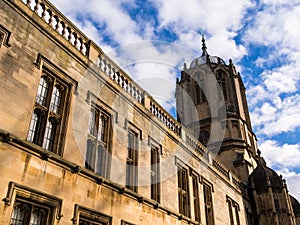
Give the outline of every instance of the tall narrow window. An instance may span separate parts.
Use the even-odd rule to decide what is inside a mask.
[[[152,146],[151,147],[151,199],[156,200],[154,201],[160,202],[160,152],[158,147]]]
[[[137,192],[138,182],[138,156],[138,134],[134,132],[135,131],[129,129],[128,132],[128,152],[126,164],[126,188],[128,188],[136,192]]]
[[[201,222],[200,213],[200,204],[199,193],[198,176],[197,176],[194,174],[192,174],[193,191],[193,200],[194,208],[195,220],[199,222],[199,223]]]
[[[40,79],[39,85],[36,97],[36,102],[34,108],[28,133],[27,140],[41,146],[45,149],[53,152],[58,153],[59,142],[63,139],[62,136],[64,125],[66,113],[66,105],[69,89],[68,85],[63,81],[50,73],[44,71],[42,76]]]
[[[214,225],[213,211],[212,194],[212,187],[209,185],[205,183],[203,183],[203,187],[204,203],[205,211],[206,221],[206,225]]]
[[[104,111],[99,107],[93,106],[90,112],[89,127],[86,155],[85,167],[88,169],[93,171],[107,178],[108,178],[109,174],[110,166],[111,159],[109,150],[110,130],[111,125],[110,124],[110,118],[109,114]]]
[[[218,71],[216,77],[217,80],[220,88],[221,88],[221,94],[223,94],[224,100],[227,100],[228,95],[227,94],[226,81],[224,73],[222,71]]]
[[[178,170],[177,174],[178,180],[178,190],[179,208],[179,212],[184,215],[188,217],[190,217],[190,206],[189,197],[189,193],[188,188],[189,190],[188,181],[188,174],[186,169],[180,166],[178,166]]]
[[[234,220],[232,207],[232,203],[229,199],[227,203],[228,203],[229,216],[230,220],[230,225],[234,225]]]
[[[203,80],[201,84],[201,87],[200,87],[200,86],[197,82],[195,86],[196,98],[196,104],[203,103],[203,102],[207,102],[206,96],[205,95],[202,89],[202,88],[200,88],[202,87],[204,87]]]
[[[227,199],[228,209],[229,213],[230,225],[240,225],[239,212],[238,214],[239,210],[239,205],[232,199],[228,196],[227,195]]]
[[[27,201],[19,199],[18,198],[15,202],[13,212],[11,219],[10,225],[43,225],[50,224],[51,220],[50,222],[51,217],[50,216],[52,212],[52,208],[45,206],[47,205],[41,205]]]

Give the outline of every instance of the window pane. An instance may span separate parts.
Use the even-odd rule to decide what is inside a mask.
[[[102,114],[99,119],[98,138],[98,140],[101,140],[102,142],[106,142],[108,125],[108,117],[106,115]]]
[[[128,133],[128,151],[126,171],[126,187],[134,191],[137,191],[137,187],[138,173],[137,169],[138,151],[138,147],[137,149],[138,143],[137,138],[137,134],[130,130]]]
[[[52,150],[53,146],[55,133],[55,128],[56,126],[54,122],[55,121],[49,120],[48,119],[45,132],[44,136],[43,147],[44,148],[47,150]]]
[[[90,170],[94,171],[95,167],[94,169],[95,164],[94,166],[95,158],[95,149],[96,145],[94,140],[88,139],[87,143],[86,158],[85,163],[85,167]]]
[[[30,223],[30,225],[42,225],[46,224],[47,221],[48,211],[47,209],[42,208],[35,206],[31,214]]]
[[[160,174],[159,155],[159,149],[156,147],[151,147],[151,199],[155,200],[158,202],[160,202]]]
[[[48,91],[49,89],[49,85],[46,80],[45,77],[41,77],[39,85],[37,94],[36,101],[38,104],[43,105],[45,106],[46,104]]]
[[[96,170],[95,172],[103,176],[104,176],[105,172],[106,163],[105,158],[105,154],[106,150],[105,149],[101,143],[98,143],[97,153],[96,160]]]
[[[23,203],[17,203],[14,208],[14,209],[11,220],[11,225],[21,225],[25,224],[26,214],[27,216],[29,212],[29,208],[27,204]]]
[[[62,92],[56,85],[53,90],[52,96],[51,98],[50,111],[51,111],[57,114],[59,113],[59,109],[61,101],[62,96]]]
[[[27,138],[28,141],[35,143],[37,142],[37,137],[38,135],[41,122],[41,115],[36,114],[38,113],[34,113],[33,112],[32,117],[29,130]]]

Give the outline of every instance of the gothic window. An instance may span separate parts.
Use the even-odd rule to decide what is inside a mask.
[[[62,140],[62,136],[65,120],[66,115],[67,99],[69,92],[69,86],[62,80],[48,72],[45,71],[44,70],[39,82],[34,109],[32,116],[28,134],[27,140],[41,146],[45,149],[49,151],[57,153],[60,142]]]
[[[182,166],[178,165],[177,177],[178,179],[178,190],[179,208],[179,212],[184,215],[188,217],[190,217],[190,211],[189,192],[188,177],[188,173],[187,169],[183,168]]]
[[[199,141],[205,146],[207,146],[210,136],[210,133],[206,130],[200,130],[199,135]]]
[[[107,178],[108,178],[109,174],[111,157],[110,156],[109,145],[111,124],[110,115],[103,110],[97,106],[92,106],[90,114],[87,145],[86,154],[85,166],[86,168],[95,172]]]
[[[223,94],[224,100],[227,100],[228,95],[227,92],[226,84],[226,80],[224,72],[220,71],[217,71],[217,73],[216,78],[220,88],[221,94]]]
[[[5,197],[4,201],[7,206],[13,205],[12,210],[10,225],[49,225],[53,224],[55,219],[60,219],[62,215],[61,214],[61,210],[62,200],[54,196],[49,195],[32,189],[25,186],[13,182],[9,182],[6,198]]]
[[[24,200],[18,199],[16,199],[11,219],[11,225],[43,225],[50,224],[51,220],[51,217],[52,209],[43,204],[39,204]]]
[[[214,225],[213,207],[212,196],[212,189],[211,185],[207,184],[208,183],[203,183],[203,191],[204,203],[205,213],[206,221],[206,225]]]
[[[75,207],[74,213],[74,217],[72,220],[74,224],[85,225],[111,225],[112,223],[112,217],[106,215],[100,212],[80,206],[76,204]]]
[[[239,212],[239,205],[233,200],[229,197],[227,195],[227,199],[228,209],[229,213],[230,225],[240,225]]]
[[[155,146],[151,145],[151,199],[156,200],[154,201],[160,202],[160,148]]]
[[[197,82],[195,86],[196,98],[196,104],[201,104],[199,103],[207,102],[207,100],[202,88],[204,87],[203,80],[201,84],[200,82],[200,86]]]
[[[199,186],[198,184],[199,180],[197,175],[193,174],[192,175],[193,191],[193,200],[194,208],[195,220],[200,223],[201,223],[200,211],[200,207],[199,190]]]
[[[137,192],[138,182],[138,137],[138,133],[134,132],[133,130],[129,129],[128,132],[128,151],[126,163],[126,188],[128,188],[136,192]]]

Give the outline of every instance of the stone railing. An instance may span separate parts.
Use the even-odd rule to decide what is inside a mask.
[[[196,153],[204,157],[206,157],[207,151],[206,149],[205,151],[205,148],[196,138],[192,136],[187,133],[186,134],[186,141],[187,145],[188,145],[194,149]]]
[[[213,166],[220,172],[227,177],[229,177],[229,170],[224,167],[224,166],[214,159],[213,162]]]
[[[97,65],[101,70],[103,72],[109,77],[117,84],[126,92],[130,95],[137,101],[143,105],[144,105],[144,103],[145,91],[134,82],[130,77],[111,61],[108,57],[103,54],[99,54],[98,58],[98,62]]]
[[[21,0],[26,5],[41,18],[54,30],[73,45],[79,52],[86,56],[88,55],[89,45],[89,39],[74,25],[52,5],[49,1],[45,0]]]
[[[168,129],[173,131],[177,136],[181,137],[181,126],[179,122],[178,122],[167,112],[158,104],[155,101],[151,100],[150,101],[150,107],[149,109],[152,114],[156,117],[163,123],[165,124]]]

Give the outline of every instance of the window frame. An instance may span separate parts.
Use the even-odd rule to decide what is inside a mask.
[[[179,213],[180,213],[185,216],[190,218],[191,216],[191,207],[189,185],[189,173],[188,168],[179,163],[177,165],[177,179],[178,199]]]
[[[212,194],[214,191],[212,183],[206,180],[202,177],[201,181],[203,188],[204,209],[205,213],[205,217],[206,225],[213,225],[215,224],[213,202],[213,194]]]
[[[23,185],[21,185],[11,181],[12,182],[9,182],[6,198],[3,199],[6,205],[11,206],[13,206],[11,213],[11,219],[14,211],[14,208],[17,202],[26,202],[29,204],[42,206],[46,207],[51,208],[49,215],[48,214],[49,219],[47,224],[51,224],[50,225],[54,224],[55,219],[56,219],[60,220],[62,216],[61,212],[62,208],[62,202],[63,200],[55,196],[47,194]]]
[[[192,178],[192,189],[193,187],[192,193],[192,197],[194,209],[194,218],[197,222],[201,223],[201,215],[200,198],[200,177],[197,173],[192,170],[190,170],[190,175]]]
[[[161,186],[160,177],[161,173],[160,168],[160,163],[162,152],[162,146],[152,138],[148,135],[148,144],[150,147],[150,195],[151,199],[159,203],[160,203],[161,199]]]
[[[111,225],[112,223],[112,217],[101,212],[96,210],[92,209],[76,204],[74,206],[74,214],[72,219],[73,224],[80,224],[80,219],[83,218],[86,220],[93,222],[93,224],[106,225]]]
[[[229,217],[230,221],[230,225],[240,225],[240,221],[239,214],[240,208],[238,203],[228,196],[226,194],[226,201],[228,205]]]
[[[130,126],[127,130],[127,139],[128,143],[127,147],[126,168],[125,187],[135,192],[138,192],[138,169],[139,149],[139,140],[140,134],[139,130],[135,129],[134,127]],[[129,141],[133,138],[133,142]]]
[[[218,86],[219,84],[220,90],[221,92],[219,97],[220,99],[224,99],[225,101],[228,100],[229,96],[228,97],[228,92],[227,88],[228,86],[227,82],[226,73],[222,70],[218,70],[216,73],[216,78]],[[223,97],[221,96],[222,94],[223,96]]]
[[[85,168],[86,168],[108,179],[109,179],[110,175],[111,163],[111,147],[112,135],[113,131],[112,116],[110,112],[100,104],[93,102],[92,101],[90,110],[89,123],[87,135],[85,161]],[[100,121],[102,117],[106,118],[104,131],[99,138]],[[91,143],[94,142],[95,148],[89,151],[89,143]],[[92,126],[96,128],[96,132],[91,130],[91,121],[97,122]],[[93,112],[97,112],[92,116],[96,115],[97,116],[96,120],[91,120],[91,115]],[[104,135],[104,139],[102,141],[102,135]],[[91,166],[87,163],[92,164]],[[101,158],[99,162],[99,157]],[[102,151],[101,153],[98,151]]]
[[[69,115],[72,102],[73,91],[76,95],[77,82],[72,78],[66,74],[59,68],[52,64],[49,60],[39,53],[36,60],[34,64],[39,70],[39,83],[37,86],[35,97],[33,101],[33,109],[31,113],[31,117],[28,128],[26,140],[41,147],[46,150],[62,156],[64,151],[64,147],[68,124]],[[37,97],[41,79],[45,75],[53,79],[59,84],[65,87],[64,99],[60,106],[59,113],[58,113],[50,112],[52,93],[48,95],[51,96],[48,100],[47,104],[48,104],[47,108],[42,105],[37,103]],[[54,120],[61,119],[60,124],[58,129],[55,133],[53,139],[54,137],[53,145],[52,149],[48,149],[44,148],[43,144],[46,130],[46,126],[50,118]],[[35,130],[33,135],[37,135],[39,137],[33,137],[33,139],[29,139],[29,135],[32,123],[34,112],[41,111],[47,112],[47,119],[44,118],[44,124],[41,131]],[[57,116],[60,112],[62,114]],[[55,86],[53,83],[53,87]]]

